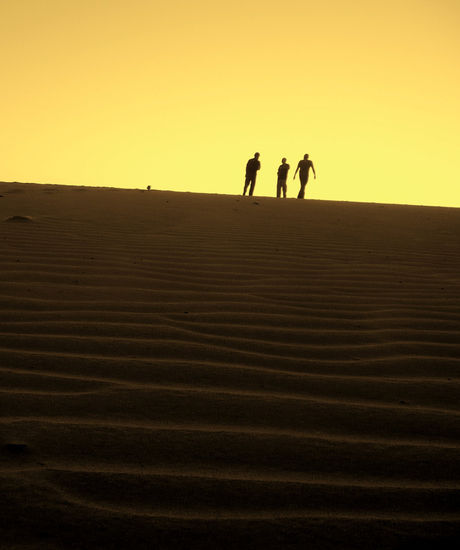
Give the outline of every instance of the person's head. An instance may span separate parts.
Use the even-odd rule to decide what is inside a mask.
[[[282,164],[285,164],[287,160],[287,159],[283,157],[282,160]]]
[[[305,154],[304,156],[304,160],[308,160],[309,156],[309,154]]]
[[[259,158],[260,154],[261,153],[257,152],[254,154],[254,158],[257,159]]]

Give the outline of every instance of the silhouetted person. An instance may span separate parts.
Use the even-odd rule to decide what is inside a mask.
[[[298,170],[299,172],[300,184],[300,189],[297,198],[300,199],[304,199],[305,193],[305,188],[308,181],[310,167],[314,173],[314,177],[316,180],[316,174],[313,163],[309,158],[309,154],[305,154],[303,160],[300,160],[297,167],[294,176],[294,180]]]
[[[258,160],[260,155],[257,151],[253,158],[249,159],[246,166],[245,181],[243,195],[245,195],[248,187],[250,184],[249,192],[249,196],[252,196],[254,189],[256,181],[257,172],[260,168],[260,161]]]
[[[283,193],[283,198],[286,198],[287,188],[287,177],[290,166],[287,162],[287,158],[282,158],[282,163],[279,167],[277,173],[278,178],[277,181],[277,198],[280,198],[281,194],[281,190]]]

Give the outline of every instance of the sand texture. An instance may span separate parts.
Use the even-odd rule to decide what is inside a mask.
[[[455,548],[460,539],[460,209],[310,201],[45,185],[0,183],[0,451],[1,489],[0,522],[2,549],[142,549],[251,548],[364,549]]]

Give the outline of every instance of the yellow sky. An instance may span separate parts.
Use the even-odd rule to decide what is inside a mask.
[[[274,195],[277,169],[283,155],[291,165],[291,178],[298,160],[308,152],[317,169],[318,179],[309,183],[307,197],[322,199],[460,206],[460,63],[460,0],[327,0],[311,2],[307,0],[233,0],[225,3],[218,0],[0,0],[0,121],[0,180],[144,188],[237,194],[242,192],[245,162],[258,150],[262,166],[256,187],[256,195]],[[288,181],[288,197],[297,195],[298,182]]]

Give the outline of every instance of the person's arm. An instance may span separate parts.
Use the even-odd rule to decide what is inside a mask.
[[[311,166],[312,170],[314,174],[314,179],[316,179],[316,174],[313,163],[312,161]]]
[[[300,163],[299,163],[294,174],[293,178],[295,181],[295,178],[300,166]]]

